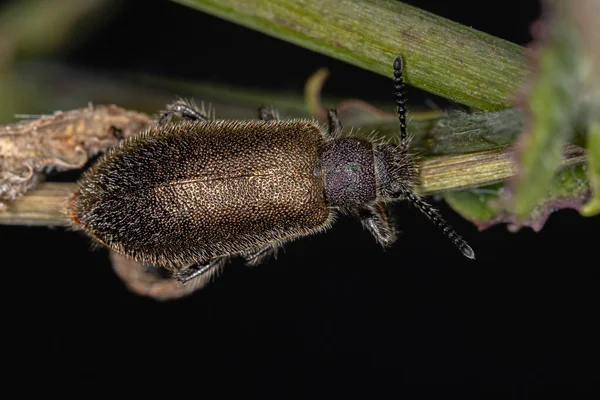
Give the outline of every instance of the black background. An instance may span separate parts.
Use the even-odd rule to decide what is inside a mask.
[[[90,251],[90,241],[78,233],[46,228],[0,227],[3,254],[8,262],[25,267],[28,275],[22,297],[48,312],[39,325],[45,351],[34,362],[69,386],[77,398],[108,397],[125,392],[137,397],[161,392],[170,397],[188,391],[198,397],[207,396],[208,387],[249,396],[256,394],[306,397],[396,394],[403,383],[464,383],[484,387],[491,385],[528,385],[528,390],[540,390],[549,385],[587,383],[596,375],[590,364],[595,336],[592,326],[597,316],[597,218],[584,218],[571,209],[554,213],[540,234],[527,229],[514,234],[499,226],[480,232],[440,202],[439,209],[476,251],[477,261],[468,261],[416,211],[402,203],[393,208],[402,234],[394,247],[384,253],[358,223],[343,216],[330,232],[290,243],[280,257],[252,270],[234,261],[212,285],[183,300],[161,303],[131,294],[111,270],[105,250]],[[248,87],[280,88],[301,93],[305,79],[317,68],[325,65],[332,71],[325,93],[380,101],[392,98],[390,80],[170,2],[150,1],[141,13],[134,2],[128,2],[91,37],[76,39],[61,61],[102,71],[138,71]],[[412,1],[412,4],[522,45],[529,43],[529,23],[539,15],[539,4],[534,1],[479,2],[476,8],[467,1]],[[416,104],[435,97],[410,88],[409,99]]]

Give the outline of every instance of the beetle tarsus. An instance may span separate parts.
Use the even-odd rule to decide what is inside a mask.
[[[264,121],[279,120],[279,115],[277,111],[274,108],[270,107],[264,107],[264,106],[259,108],[258,115],[259,113],[259,119]]]
[[[201,276],[205,276],[207,280],[211,278],[220,268],[224,266],[227,259],[227,257],[220,257],[212,260],[207,264],[200,265],[196,264],[190,266],[184,270],[180,272],[173,274],[173,278],[177,280],[180,284],[185,284],[193,280],[195,280]]]
[[[261,264],[269,258],[273,257],[276,258],[277,252],[279,246],[275,244],[270,244],[254,250],[250,250],[245,252],[241,254],[244,258],[246,262],[246,265],[254,267]]]
[[[206,121],[209,119],[207,114],[202,107],[202,109],[198,108],[195,103],[181,99],[180,99],[175,102],[166,106],[165,110],[161,112],[158,124],[160,126],[167,124],[175,117],[185,120],[192,121]]]
[[[384,202],[378,202],[377,203],[363,207],[357,207],[351,210],[352,214],[356,216],[360,221],[365,229],[372,234],[380,245],[384,247],[388,247],[394,243],[397,237],[396,229],[392,218],[389,216],[388,207]]]

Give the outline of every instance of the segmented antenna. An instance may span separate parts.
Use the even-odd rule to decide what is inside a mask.
[[[405,91],[404,93],[405,85],[402,78],[403,70],[403,61],[401,56],[397,56],[393,62],[394,76],[393,80],[398,114],[400,123],[401,143],[401,148],[405,150],[407,149],[407,136],[406,113],[407,111],[405,106],[406,102]]]
[[[439,214],[434,208],[409,189],[406,189],[401,192],[410,202],[416,206],[418,210],[427,216],[436,226],[440,228],[445,236],[449,238],[460,251],[468,258],[474,259],[475,255],[472,249]],[[393,63],[394,75],[394,85],[397,108],[400,124],[401,142],[400,146],[403,151],[408,151],[407,147],[406,104],[406,100],[404,91],[405,85],[402,78],[403,68],[403,61],[401,56],[397,56]]]
[[[403,193],[405,197],[433,222],[433,224],[440,228],[445,236],[449,238],[454,244],[463,254],[465,256],[471,259],[475,259],[475,254],[471,247],[466,242],[438,213],[433,207],[423,200],[417,195],[411,191],[408,190]]]

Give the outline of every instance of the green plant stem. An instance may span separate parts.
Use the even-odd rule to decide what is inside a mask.
[[[411,85],[457,102],[482,110],[497,110],[510,106],[514,95],[528,72],[522,47],[397,1],[387,0],[242,0],[173,0],[183,4],[312,50],[386,76],[390,76],[392,61],[397,55],[402,55],[405,62],[405,80]]]

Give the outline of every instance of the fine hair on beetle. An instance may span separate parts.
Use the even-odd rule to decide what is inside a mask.
[[[393,63],[393,81],[400,128],[400,142],[393,144],[344,134],[335,110],[329,110],[327,129],[312,119],[280,120],[274,110],[261,107],[258,120],[218,120],[192,103],[181,100],[167,106],[157,119],[156,126],[125,140],[102,156],[83,176],[69,201],[68,212],[74,225],[108,248],[141,263],[163,266],[180,282],[204,282],[216,273],[234,256],[242,256],[248,265],[257,265],[277,253],[278,248],[291,240],[330,229],[337,212],[355,216],[384,248],[396,241],[396,229],[388,211],[389,202],[406,199],[434,223],[467,258],[474,258],[474,251],[444,220],[437,211],[414,191],[417,180],[417,170],[408,150],[408,141],[402,58],[398,56]]]

